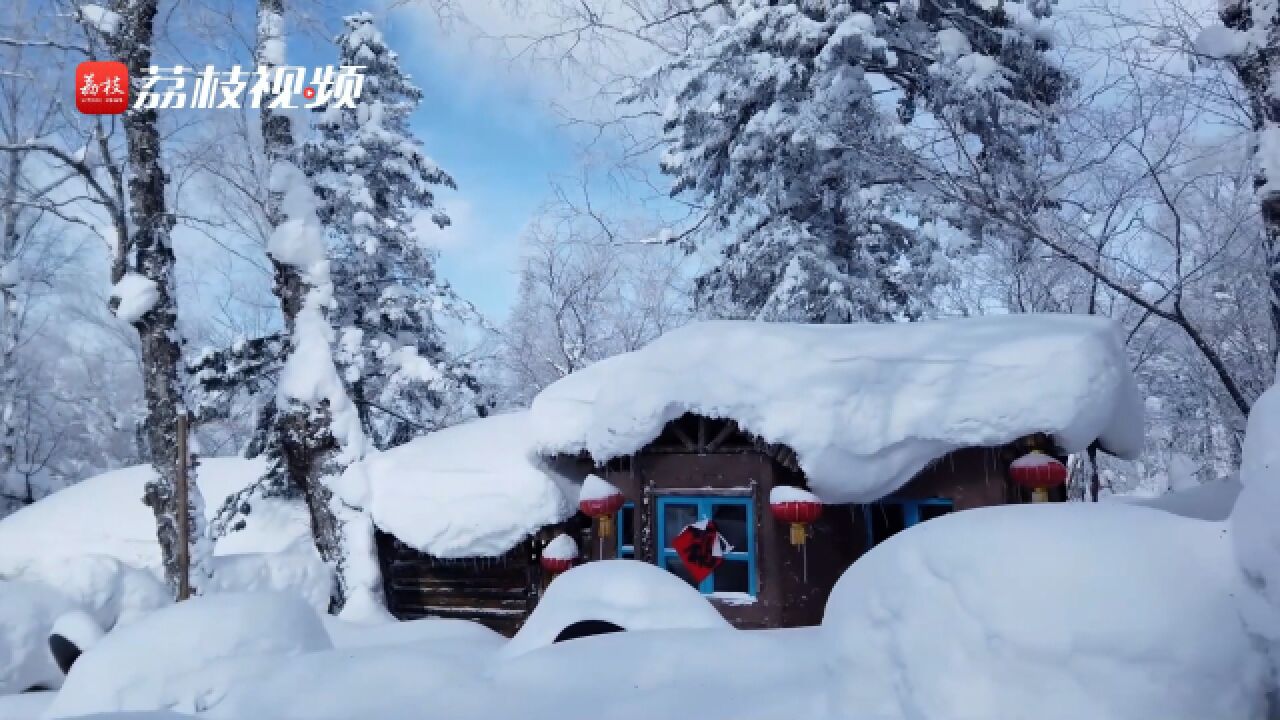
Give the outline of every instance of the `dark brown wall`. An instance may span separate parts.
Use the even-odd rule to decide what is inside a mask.
[[[768,507],[769,492],[776,485],[805,486],[803,475],[786,467],[757,450],[712,453],[663,452],[646,452],[611,464],[602,474],[637,506],[633,541],[640,561],[657,562],[655,496],[679,494],[749,496],[753,501],[757,543],[757,603],[749,605],[729,605],[713,600],[724,615],[738,627],[770,627],[808,625],[820,622],[826,600],[837,579],[866,549],[866,536],[859,505],[826,505],[822,519],[810,526],[810,536],[803,549],[790,545],[787,525],[773,518]],[[953,500],[957,510],[1003,504],[1011,497],[1005,474],[1008,453],[997,449],[975,448],[953,452],[928,467],[893,496],[904,498],[946,497]],[[583,539],[588,558],[613,558],[617,552],[615,541],[604,542],[602,554],[597,540],[589,535]]]
[[[516,632],[536,602],[540,570],[534,555],[532,541],[522,542],[504,556],[458,560],[447,560],[420,553],[379,530],[376,534],[388,609],[398,620],[410,620],[425,617],[455,618],[476,621],[510,637]]]

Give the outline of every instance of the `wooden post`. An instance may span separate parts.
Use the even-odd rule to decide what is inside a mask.
[[[177,463],[175,479],[175,497],[176,515],[175,519],[178,541],[176,554],[179,570],[177,600],[182,601],[189,598],[191,593],[190,582],[190,537],[188,491],[188,471],[189,467],[188,448],[188,438],[189,424],[187,412],[184,412],[177,417]]]

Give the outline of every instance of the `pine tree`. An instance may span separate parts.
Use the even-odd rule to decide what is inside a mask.
[[[337,362],[367,434],[381,449],[401,443],[414,436],[484,412],[488,404],[468,363],[449,350],[440,323],[444,318],[465,316],[467,310],[435,272],[436,254],[413,235],[414,218],[425,212],[439,228],[449,225],[449,217],[435,205],[434,187],[454,188],[454,181],[427,156],[409,126],[409,117],[424,97],[401,68],[397,54],[388,48],[368,13],[344,17],[344,30],[337,38],[340,65],[361,66],[366,80],[355,108],[328,107],[316,123],[314,136],[302,148],[302,167],[316,186],[331,253],[335,300],[331,321],[338,330]]]
[[[700,305],[714,314],[774,320],[829,322],[913,319],[930,311],[932,288],[948,275],[948,260],[923,222],[942,220],[979,227],[967,205],[979,199],[1032,205],[1043,202],[1025,167],[1044,148],[1027,149],[1044,125],[1044,110],[1064,88],[1063,76],[1043,60],[1042,45],[1022,32],[1000,4],[989,11],[968,0],[926,0],[898,3],[845,0],[802,0],[788,4],[761,0],[734,0],[728,4],[728,19],[707,43],[663,68],[655,78],[679,79],[667,111],[664,171],[675,177],[673,193],[689,193],[704,203],[715,231],[729,231],[718,264],[698,280]],[[1018,5],[1023,26],[1048,12],[1047,1]],[[944,184],[954,202],[938,203],[928,192]]]

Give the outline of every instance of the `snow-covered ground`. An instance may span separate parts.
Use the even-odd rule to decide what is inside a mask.
[[[1191,498],[1123,502],[1015,505],[956,512],[907,529],[876,547],[843,573],[816,628],[733,630],[701,594],[653,565],[627,560],[589,562],[556,577],[522,630],[510,641],[474,623],[454,620],[355,623],[325,616],[304,571],[305,513],[286,500],[251,515],[245,533],[218,547],[223,577],[208,594],[173,606],[154,576],[157,562],[147,509],[134,506],[148,471],[132,469],[99,477],[0,521],[0,718],[62,718],[109,712],[121,717],[309,720],[646,719],[672,717],[833,720],[1264,720],[1280,661],[1280,542],[1274,518],[1280,506],[1275,433],[1280,424],[1280,396],[1274,390],[1258,401],[1245,444],[1239,498],[1227,516],[1232,487],[1211,488]],[[430,546],[507,541],[470,510],[472,499],[519,488],[528,506],[563,514],[565,492],[527,452],[530,442],[526,414],[473,423],[365,461],[372,494],[391,492],[406,502],[455,501],[463,526],[430,525],[419,539]],[[1102,412],[1127,413],[1126,386],[1100,370],[1061,397],[1108,387],[1117,403],[1105,408],[1063,400],[1062,437],[1124,439]],[[110,631],[89,646],[62,682],[43,641],[56,620],[72,609],[87,612],[65,627],[94,621]],[[208,462],[201,481],[210,497],[236,490],[260,469],[229,459]],[[443,461],[446,447],[467,447],[467,458],[503,436],[511,443],[476,466]],[[591,620],[622,630],[556,642],[565,630]],[[241,561],[260,569],[275,563],[292,570],[261,577],[229,570]],[[416,487],[399,477],[422,470],[432,483]],[[58,692],[4,695],[39,684]],[[890,372],[884,358],[863,364],[876,373]],[[500,469],[466,484],[478,466]],[[522,532],[511,518],[496,518],[505,531]]]
[[[1242,622],[1237,597],[1248,590],[1236,567],[1229,526],[1118,503],[997,507],[956,513],[898,534],[856,563],[838,583],[819,627],[760,631],[733,630],[698,593],[647,564],[623,560],[585,564],[560,576],[521,633],[511,642],[469,622],[436,620],[365,626],[320,618],[295,598],[279,593],[214,594],[156,612],[110,634],[80,658],[58,696],[11,700],[20,705],[48,704],[45,717],[70,717],[91,712],[165,710],[212,718],[303,720],[553,718],[645,719],[684,716],[750,719],[877,720],[1007,718],[1119,720],[1261,720],[1268,665]],[[628,630],[552,644],[559,630],[581,620],[608,620]]]

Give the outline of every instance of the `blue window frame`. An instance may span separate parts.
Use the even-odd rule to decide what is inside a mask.
[[[704,594],[725,593],[743,593],[753,596],[757,594],[756,540],[753,506],[749,497],[670,496],[657,497],[657,535],[660,545],[656,564],[683,579]],[[715,571],[700,583],[696,583],[689,576],[671,541],[689,524],[707,519],[715,521],[718,529],[732,547],[723,557],[723,562]]]
[[[635,555],[634,544],[635,530],[634,526],[635,508],[634,503],[626,502],[617,514],[616,523],[617,533],[616,531],[617,541],[616,557],[634,559]]]
[[[879,502],[862,506],[868,549],[886,540],[901,531],[920,523],[954,511],[954,502],[947,498],[927,498],[925,499],[886,499]]]

